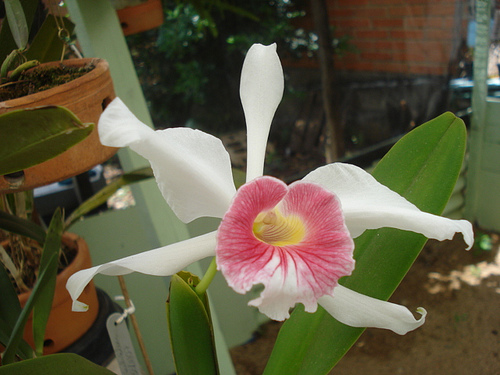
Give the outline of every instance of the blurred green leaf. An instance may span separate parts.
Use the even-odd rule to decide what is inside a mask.
[[[466,130],[462,120],[448,112],[415,129],[400,140],[379,163],[372,174],[377,180],[403,196],[422,210],[435,214],[441,213],[449,198],[460,172],[465,151],[466,139]],[[264,374],[305,374],[310,375],[327,374],[351,347],[362,333],[364,329],[350,327],[338,322],[319,306],[315,314],[305,313],[301,304],[281,329],[276,344]],[[355,240],[355,251],[356,267],[352,275],[340,280],[340,284],[358,292],[386,301],[394,291],[418,255],[426,241],[425,237],[419,234],[388,228],[366,232]]]
[[[94,128],[94,124],[84,124],[70,111],[63,107],[47,106],[33,109],[19,110],[0,115],[0,152],[0,175],[16,172],[50,159],[60,154],[81,141],[89,135]]]
[[[17,294],[6,270],[0,261],[0,289],[2,292],[2,296],[0,299],[0,343],[5,346],[6,346],[11,336],[13,328],[22,310],[19,301]],[[20,358],[24,359],[33,358],[33,349],[23,340],[21,340],[19,347],[16,353]]]
[[[2,360],[4,364],[9,364],[13,362],[18,346],[22,339],[25,325],[33,308],[34,305],[39,297],[41,291],[50,279],[50,276],[46,269],[44,272],[40,273],[39,277],[26,303],[12,331],[12,334],[3,355]],[[53,255],[49,262],[57,262],[57,256]]]
[[[121,187],[153,177],[153,172],[151,167],[145,167],[122,175],[116,180],[107,185],[85,201],[76,209],[73,212],[67,219],[65,224],[65,228],[69,227],[81,217],[96,208],[103,204]]]
[[[36,60],[42,63],[53,61],[57,61],[61,59],[65,44],[59,36],[59,31],[54,16],[48,15],[29,47],[26,53],[26,58],[29,60]],[[67,32],[67,35],[63,35],[68,41],[74,29],[74,25],[68,18],[64,17],[62,21]]]
[[[46,233],[42,227],[29,220],[24,219],[20,217],[10,214],[4,211],[0,210],[0,228],[7,231],[31,238],[42,244],[45,240]]]
[[[10,30],[18,49],[22,50],[26,48],[28,42],[29,30],[25,14],[22,6],[20,0],[5,0],[4,2],[6,14],[9,24]]]
[[[167,302],[167,318],[173,355],[178,375],[202,374],[207,375],[219,373],[208,300],[206,293],[200,298],[193,289],[200,282],[198,277],[188,272],[182,271],[171,277],[169,298]]]
[[[38,375],[42,374],[59,375],[86,375],[90,374],[95,375],[114,375],[114,373],[107,369],[91,362],[88,360],[76,354],[68,353],[61,353],[41,357],[3,366],[0,367],[0,375],[17,375],[21,374],[26,375]]]
[[[35,351],[37,356],[43,355],[43,348],[46,325],[51,311],[55,288],[58,266],[58,257],[61,246],[61,238],[63,230],[63,217],[60,208],[57,208],[53,215],[48,229],[40,263],[40,273],[47,274],[47,281],[39,292],[39,296],[33,308],[33,336],[35,344]],[[55,255],[57,261],[51,261]]]
[[[0,62],[5,60],[4,59],[16,48],[16,44],[12,35],[8,19],[4,18],[2,25],[0,29]],[[23,8],[24,13],[29,30],[31,30],[32,20],[33,22],[34,15],[38,6],[38,0],[24,0],[21,4]]]

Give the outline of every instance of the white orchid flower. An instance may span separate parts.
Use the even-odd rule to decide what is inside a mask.
[[[423,212],[399,195],[376,181],[371,175],[353,165],[334,163],[318,168],[303,179],[288,186],[274,177],[262,176],[266,145],[272,119],[283,94],[284,81],[282,69],[275,45],[266,46],[255,44],[248,51],[242,70],[240,92],[248,131],[247,183],[236,191],[233,181],[229,155],[219,139],[203,132],[187,128],[175,128],[155,131],[139,121],[119,99],[115,99],[102,114],[98,129],[103,145],[118,147],[128,146],[150,161],[159,187],[164,197],[179,219],[185,222],[204,216],[223,218],[219,228],[214,232],[114,261],[76,273],[68,280],[67,287],[73,299],[75,310],[83,310],[85,306],[76,300],[95,274],[120,275],[136,272],[159,276],[168,276],[201,259],[215,255],[218,268],[235,291],[244,294],[255,284],[264,284],[260,297],[249,302],[272,319],[281,320],[288,318],[290,308],[301,302],[309,313],[316,311],[318,303],[339,321],[354,327],[379,327],[403,334],[422,325],[426,314],[424,309],[417,310],[422,316],[417,320],[407,308],[360,294],[339,285],[338,279],[351,273],[354,267],[352,239],[369,229],[389,227],[416,232],[438,240],[452,239],[456,232],[461,232],[470,249],[473,242],[472,224],[463,220],[456,221]]]

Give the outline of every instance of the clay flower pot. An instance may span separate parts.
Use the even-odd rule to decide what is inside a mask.
[[[125,7],[117,10],[117,12],[124,35],[131,35],[152,29],[158,27],[163,24],[164,18],[162,4],[161,0],[148,0],[138,5]]]
[[[87,58],[81,59],[66,60],[62,62],[52,62],[43,64],[33,69],[39,69],[44,66],[54,66],[81,67],[92,63],[96,67],[88,73],[65,84],[30,95],[6,101],[0,103],[0,114],[25,108],[32,108],[45,105],[59,105],[68,108],[84,123],[91,122],[97,124],[100,115],[109,102],[115,97],[114,89],[107,61],[100,59]],[[98,139],[97,125],[92,134],[83,141],[56,157],[43,163],[24,170],[24,181],[18,186],[11,183],[4,177],[0,177],[0,193],[9,193],[17,191],[30,190],[36,187],[63,180],[84,172],[105,161],[115,154],[118,149],[103,146]]]
[[[68,279],[72,274],[82,269],[91,267],[91,260],[89,250],[86,242],[80,237],[71,233],[64,233],[62,241],[67,246],[75,246],[77,249],[77,253],[74,259],[63,271],[58,274],[56,281],[56,285],[52,309],[46,328],[44,350],[44,355],[58,352],[66,348],[75,342],[87,332],[93,325],[97,317],[99,310],[99,306],[98,299],[95,287],[93,283],[88,285],[85,289],[82,295],[82,300],[89,305],[89,310],[85,313],[71,311],[72,304],[72,300],[65,286]],[[32,333],[32,320],[30,316],[25,327],[24,338],[33,348],[34,344]],[[19,295],[21,306],[24,306],[29,297],[30,292]]]

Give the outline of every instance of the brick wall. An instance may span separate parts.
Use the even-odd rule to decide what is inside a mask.
[[[349,42],[358,51],[348,52],[343,56],[336,57],[336,68],[340,70],[371,72],[386,72],[412,74],[441,75],[448,73],[450,59],[456,50],[458,42],[464,32],[463,21],[467,0],[457,5],[457,0],[327,0],[330,24],[335,27],[335,36],[349,36]],[[300,22],[305,28],[314,29],[311,18],[307,17]],[[315,61],[302,61],[301,66],[314,65]],[[455,17],[459,18],[460,29],[455,27]]]

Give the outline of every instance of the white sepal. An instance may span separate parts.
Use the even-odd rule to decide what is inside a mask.
[[[440,240],[451,240],[456,232],[461,232],[469,249],[473,244],[474,238],[471,224],[465,220],[453,220],[424,212],[398,194],[380,183],[372,176],[362,169],[353,165],[340,163],[333,163],[316,169],[307,175],[303,180],[317,183],[337,195],[341,202],[347,226],[353,238],[358,236],[368,229],[376,229],[384,227],[388,227],[411,231],[422,234],[429,238]]]
[[[216,232],[210,232],[210,233],[162,247],[130,256],[97,266],[77,272],[68,279],[66,286],[73,300],[73,307],[74,311],[86,311],[86,305],[77,300],[86,286],[92,279],[95,275],[100,274],[112,276],[125,275],[134,272],[157,276],[170,276],[180,271],[190,264],[209,256],[215,256]]]
[[[421,316],[419,320],[415,319],[413,315],[406,307],[366,296],[339,285],[334,289],[333,296],[323,296],[318,299],[318,303],[336,319],[340,322],[353,327],[367,327],[389,329],[398,334],[403,335],[419,327],[425,323],[426,311],[422,308],[418,308],[417,311]]]
[[[247,129],[247,181],[262,176],[265,156],[266,146],[270,128],[275,112],[282,98],[284,89],[284,78],[281,63],[276,50],[276,44],[266,46],[259,44],[254,44],[247,53],[242,69],[240,87],[240,95],[245,117]]]

